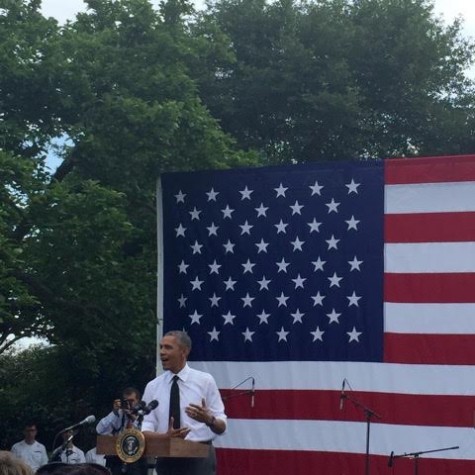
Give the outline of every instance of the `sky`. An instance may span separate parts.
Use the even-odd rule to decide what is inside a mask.
[[[475,2],[472,0],[434,0],[435,10],[436,14],[442,16],[446,22],[451,22],[457,16],[463,17],[465,24],[464,33],[468,36],[475,38]],[[57,19],[60,23],[64,23],[67,19],[74,19],[76,13],[80,11],[84,11],[86,7],[85,3],[81,0],[42,0],[43,5],[42,10],[46,16],[51,16]],[[152,0],[152,4],[158,4],[160,0]],[[197,4],[201,1],[197,0]]]

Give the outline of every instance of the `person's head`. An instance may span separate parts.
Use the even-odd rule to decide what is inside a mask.
[[[35,422],[31,421],[30,421],[25,424],[23,432],[25,442],[30,445],[34,443],[36,439],[37,433],[37,426]]]
[[[133,387],[126,387],[122,392],[122,399],[123,401],[127,401],[127,408],[123,408],[125,409],[129,408],[133,408],[140,402],[141,398],[141,392],[137,389]]]
[[[0,475],[33,475],[33,470],[27,465],[22,461],[15,457],[11,452],[5,451],[0,451]]]
[[[184,367],[192,347],[192,343],[190,338],[186,332],[176,330],[167,332],[160,341],[160,357],[162,364],[164,370],[169,370],[176,374]]]

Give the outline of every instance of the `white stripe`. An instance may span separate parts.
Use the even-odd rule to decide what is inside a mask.
[[[366,422],[285,420],[262,420],[230,419],[228,423],[228,428],[224,436],[216,438],[214,443],[217,447],[255,450],[289,450],[354,453],[365,453],[366,445]],[[372,423],[370,429],[370,454],[387,455],[392,451],[396,454],[437,449],[455,446],[460,446],[458,450],[431,453],[430,458],[475,460],[475,431],[471,428],[459,428],[428,426],[409,426]]]
[[[296,361],[284,362],[190,362],[190,366],[211,373],[215,378],[220,389],[232,389],[240,382],[251,376],[255,378],[256,389],[275,390],[291,389],[300,390],[337,390],[341,389],[343,379],[347,379],[352,389],[360,391],[395,393],[406,394],[461,395],[474,396],[475,366],[463,365],[432,365],[344,362],[321,362]],[[249,381],[240,388],[250,389]]]
[[[475,272],[475,242],[458,242],[454,243],[407,243],[385,244],[384,248],[385,256],[385,271],[389,273],[454,273]]]
[[[456,212],[475,211],[475,182],[456,182],[452,183],[407,184],[403,185],[385,185],[385,212],[388,214],[411,213]]]
[[[385,332],[392,333],[429,334],[475,334],[475,304],[424,304],[384,303],[385,315]]]

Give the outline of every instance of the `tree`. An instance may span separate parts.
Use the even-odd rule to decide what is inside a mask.
[[[331,0],[315,2],[297,2],[286,0],[269,3],[262,0],[222,0],[211,4],[203,14],[202,22],[227,34],[229,51],[235,56],[218,75],[198,77],[203,99],[225,130],[237,139],[240,147],[259,149],[270,163],[397,156],[420,154],[453,154],[473,151],[473,86],[463,73],[472,60],[473,44],[462,38],[459,20],[446,28],[434,15],[432,4],[425,0]]]

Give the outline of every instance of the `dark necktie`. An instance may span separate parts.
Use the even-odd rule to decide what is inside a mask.
[[[173,424],[173,428],[176,429],[180,428],[180,398],[178,382],[179,378],[177,375],[175,375],[171,386],[170,395],[169,418],[173,417],[174,421]]]

